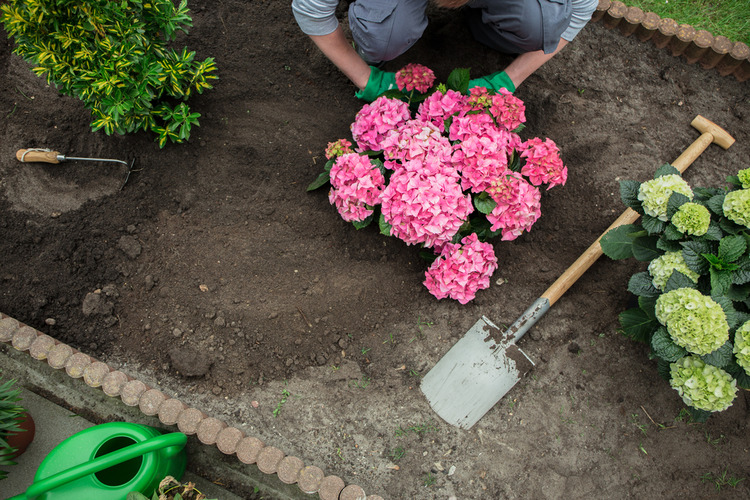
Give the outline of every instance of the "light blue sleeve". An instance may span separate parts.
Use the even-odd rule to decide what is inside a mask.
[[[572,14],[570,23],[567,29],[562,33],[561,38],[567,41],[572,41],[588,22],[595,11],[598,4],[598,0],[572,0],[571,4],[572,8]]]
[[[292,8],[293,14],[301,30],[308,35],[326,35],[332,33],[338,26],[338,22],[335,13],[339,0],[292,0]]]

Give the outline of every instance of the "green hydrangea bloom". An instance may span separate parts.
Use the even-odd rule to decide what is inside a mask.
[[[682,204],[673,216],[671,221],[680,232],[691,235],[700,236],[705,235],[709,228],[711,218],[709,210],[705,206],[695,203],[690,202]]]
[[[750,189],[742,189],[727,193],[724,200],[723,207],[722,206],[724,214],[727,218],[740,225],[750,227]]]
[[[720,368],[704,363],[698,356],[686,356],[670,365],[670,373],[671,377],[670,384],[680,395],[685,403],[690,406],[705,411],[716,412],[725,410],[732,404],[737,392],[736,381],[730,374]]]
[[[738,363],[745,371],[750,376],[750,321],[743,324],[735,333],[734,346],[733,351],[736,357]]]
[[[745,189],[750,188],[750,168],[746,169],[743,169],[738,172],[738,177],[741,183],[743,189]]]
[[[692,190],[685,180],[680,176],[676,174],[672,174],[662,176],[643,183],[639,186],[638,200],[642,202],[642,206],[646,214],[658,218],[663,221],[667,222],[667,207],[668,201],[673,192],[681,193],[692,200],[693,196]]]
[[[700,275],[688,268],[681,251],[675,251],[673,252],[668,252],[661,256],[651,261],[648,267],[648,271],[652,278],[653,285],[659,290],[663,290],[669,278],[675,270],[687,275],[694,283],[697,283]]]
[[[663,294],[657,299],[655,310],[657,319],[665,326],[673,341],[692,353],[703,355],[713,352],[729,340],[729,328],[726,316],[721,306],[712,299],[691,288],[681,288]]]

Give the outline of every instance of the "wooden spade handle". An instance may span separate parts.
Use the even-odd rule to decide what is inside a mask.
[[[41,162],[57,164],[61,162],[58,158],[61,154],[56,151],[48,151],[29,149],[19,149],[16,154],[16,158],[22,162]]]
[[[623,225],[634,223],[640,215],[628,207],[584,252],[540,297],[548,300],[551,307],[584,273],[603,253],[600,242],[601,238],[610,230]],[[671,164],[683,173],[706,148],[714,142],[726,150],[734,143],[734,139],[725,131],[717,125],[699,115],[690,124],[703,133]]]

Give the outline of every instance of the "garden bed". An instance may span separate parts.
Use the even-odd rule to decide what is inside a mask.
[[[738,140],[728,151],[712,145],[684,175],[693,186],[713,186],[750,164],[748,84],[672,57],[669,51],[595,24],[515,92],[527,104],[525,137],[549,137],[559,145],[569,171],[567,184],[542,195],[542,216],[531,231],[512,242],[496,242],[499,265],[491,287],[466,306],[432,297],[422,284],[426,267],[415,248],[381,236],[374,226],[358,231],[341,220],[323,191],[304,192],[323,166],[326,143],[349,136],[349,125],[360,106],[352,87],[297,29],[287,2],[192,2],[194,28],[180,40],[201,57],[215,57],[220,78],[214,89],[191,101],[202,118],[189,143],[160,149],[148,136],[109,137],[89,131],[89,113],[77,102],[45,86],[16,55],[2,31],[1,71],[0,210],[0,311],[311,464],[385,498],[530,498],[645,495],[676,499],[687,492],[744,497],[750,490],[750,477],[733,487],[726,480],[746,477],[749,394],[743,390],[732,407],[703,424],[689,424],[680,415],[684,406],[676,392],[658,377],[645,348],[616,333],[618,313],[627,306],[626,281],[639,264],[601,260],[584,275],[520,343],[538,366],[469,432],[442,424],[419,393],[419,380],[482,314],[499,324],[512,322],[622,211],[617,179],[647,180],[659,165],[675,159],[699,134],[689,124],[698,113],[722,126]],[[456,65],[471,67],[474,75],[488,74],[507,63],[507,58],[476,45],[458,17],[436,12],[426,36],[405,56],[387,66],[392,71],[411,61],[426,64],[443,80]],[[70,155],[135,160],[136,171],[120,191],[126,172],[119,166],[69,162],[60,165],[18,164],[14,152],[24,147],[49,147]]]

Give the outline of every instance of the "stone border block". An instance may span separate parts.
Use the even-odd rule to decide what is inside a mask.
[[[321,500],[338,500],[341,493],[345,486],[344,480],[337,476],[326,476],[321,480],[318,492],[318,494]]]
[[[246,437],[237,445],[236,454],[240,461],[246,464],[255,464],[261,451],[266,445],[259,439],[255,437],[249,436]]]
[[[68,359],[73,353],[73,349],[69,346],[65,344],[57,344],[51,348],[47,355],[47,361],[50,367],[57,369],[61,369],[65,366]]]
[[[277,468],[277,475],[281,481],[287,484],[293,484],[297,482],[300,472],[304,467],[304,463],[300,458],[292,456],[287,456],[282,459]]]
[[[257,457],[256,464],[261,472],[268,474],[273,474],[277,472],[280,463],[285,455],[280,449],[272,446],[267,446],[262,449]]]
[[[153,416],[158,414],[160,406],[168,397],[162,392],[156,389],[149,389],[140,396],[138,403],[139,408],[141,412],[148,416]]]
[[[133,379],[123,385],[120,391],[121,400],[128,406],[138,406],[141,395],[148,390],[148,386],[139,380]]]
[[[216,438],[216,444],[218,449],[225,454],[230,455],[235,453],[240,442],[245,436],[244,432],[235,427],[226,427],[221,430]]]
[[[208,417],[201,421],[196,432],[198,439],[204,444],[211,445],[215,444],[218,434],[228,425],[224,422],[214,417]]]
[[[29,349],[29,353],[33,358],[41,361],[46,360],[49,352],[54,346],[56,342],[53,338],[44,334],[40,334],[32,344]]]
[[[110,367],[105,363],[99,361],[95,361],[85,368],[83,375],[84,382],[91,387],[97,388],[101,386],[107,374],[110,373]]]
[[[3,315],[2,319],[0,321],[0,341],[7,342],[11,341],[16,330],[20,328],[20,323],[13,318],[9,317]]]
[[[175,398],[170,398],[162,403],[159,409],[158,415],[161,422],[166,425],[176,425],[179,419],[179,415],[188,407],[183,403]]]
[[[181,412],[178,418],[177,426],[181,432],[188,435],[192,435],[196,433],[202,420],[206,417],[204,415],[200,410],[193,408],[188,408]]]
[[[339,500],[366,500],[367,496],[363,488],[357,485],[348,485],[340,492]]]
[[[307,466],[300,471],[297,484],[301,491],[308,494],[313,494],[318,492],[322,480],[325,476],[323,470],[315,466]]]

